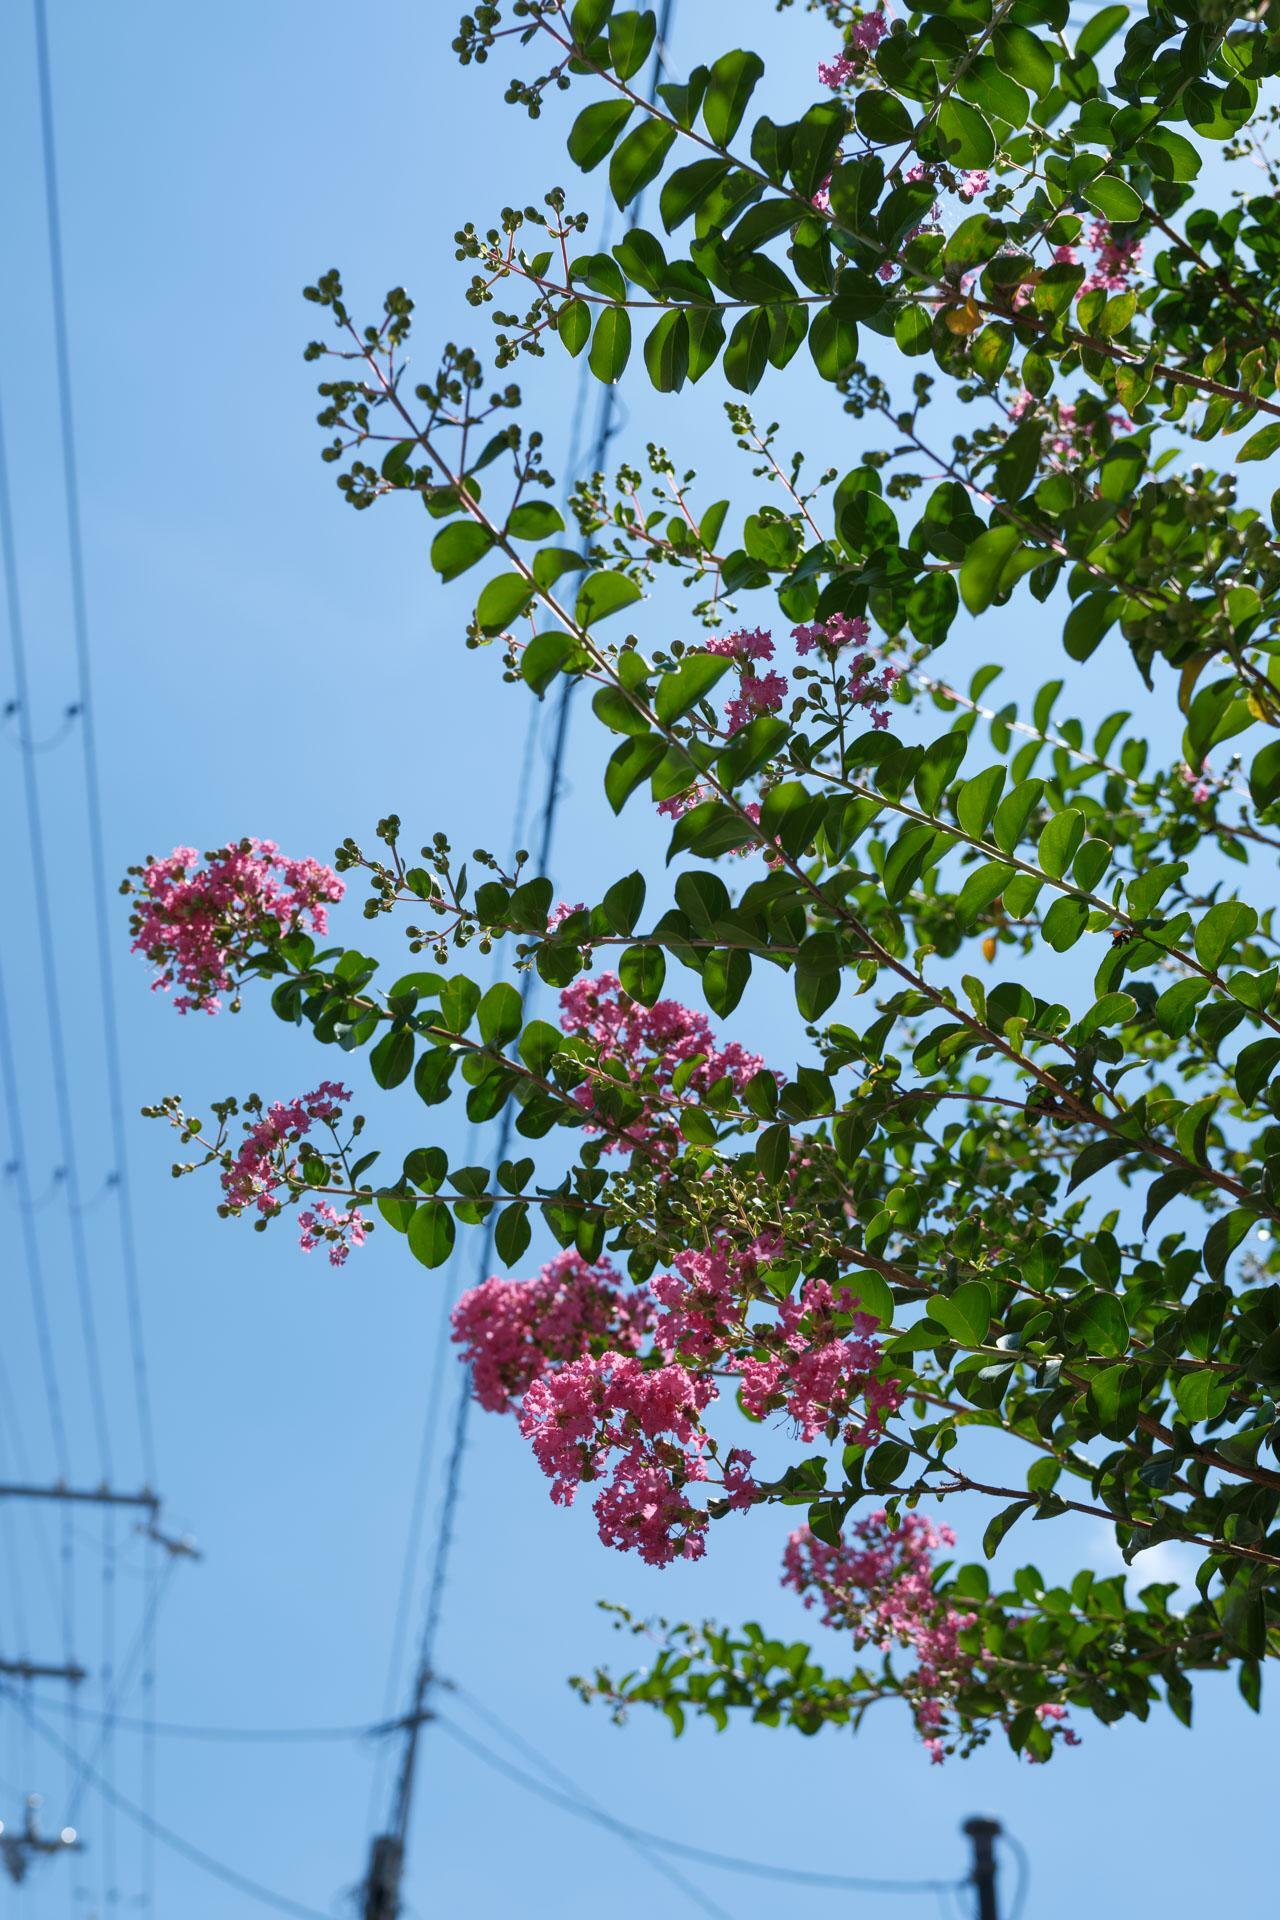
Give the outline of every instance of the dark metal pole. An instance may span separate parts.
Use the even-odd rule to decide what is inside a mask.
[[[977,1920],[1000,1920],[996,1884],[996,1860],[994,1842],[1003,1833],[1000,1822],[987,1817],[975,1816],[965,1822],[962,1830],[970,1839],[972,1846],[972,1866],[970,1880],[977,1892]]]

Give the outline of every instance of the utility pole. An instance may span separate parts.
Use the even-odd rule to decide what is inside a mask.
[[[989,1817],[973,1816],[964,1823],[962,1830],[970,1839],[972,1848],[972,1863],[970,1882],[977,1892],[977,1920],[1000,1920],[996,1881],[997,1869],[994,1842],[1002,1833],[1001,1823]]]

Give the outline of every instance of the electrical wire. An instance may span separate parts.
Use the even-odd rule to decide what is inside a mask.
[[[540,1752],[517,1731],[506,1726],[497,1715],[464,1689],[454,1686],[452,1692],[473,1712],[530,1759],[584,1805],[607,1817],[607,1810],[549,1758]],[[648,1865],[667,1879],[690,1901],[715,1920],[732,1920],[726,1910],[692,1882],[670,1861],[664,1858],[661,1850],[635,1835],[618,1836]]]
[[[577,1796],[554,1788],[493,1751],[445,1716],[436,1714],[434,1720],[448,1735],[487,1765],[551,1803],[618,1835],[704,1865],[747,1876],[842,1891],[910,1895],[937,1893],[961,1883],[942,1879],[897,1879],[854,1876],[750,1860],[659,1835],[612,1816]]]
[[[240,1727],[154,1721],[146,1717],[112,1715],[112,1722],[119,1731],[142,1734],[152,1732],[158,1737],[185,1739],[201,1742],[270,1743],[351,1742],[388,1734],[399,1729],[399,1721],[362,1723],[349,1725],[278,1727]],[[66,1702],[51,1698],[37,1697],[34,1703],[42,1711],[66,1711]],[[103,1722],[108,1715],[81,1708],[82,1715],[92,1721]]]
[[[101,1798],[147,1831],[164,1845],[242,1894],[278,1911],[302,1920],[333,1920],[333,1916],[277,1893],[253,1880],[170,1829],[125,1796],[92,1767],[80,1762],[87,1779]],[[76,1757],[58,1734],[38,1717],[20,1695],[7,1687],[0,1687],[0,1693],[11,1700],[34,1731],[52,1747],[74,1762]]]
[[[142,1320],[135,1233],[129,1183],[119,1035],[114,1000],[102,809],[91,682],[88,615],[72,393],[50,53],[45,0],[33,0],[48,243],[75,652],[79,684],[77,704],[83,755],[102,1020],[120,1242],[143,1468],[149,1485],[155,1488],[155,1447]],[[20,720],[24,733],[26,696],[24,683]]]

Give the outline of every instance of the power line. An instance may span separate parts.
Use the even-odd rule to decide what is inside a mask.
[[[496,1753],[445,1716],[437,1715],[434,1721],[455,1740],[483,1762],[549,1802],[618,1835],[710,1867],[751,1877],[843,1891],[910,1895],[940,1892],[964,1883],[941,1879],[899,1879],[853,1876],[751,1860],[686,1843],[642,1829],[605,1812],[575,1794],[560,1791]]]
[[[452,1691],[476,1714],[484,1720],[585,1806],[605,1815],[607,1811],[553,1761],[537,1749],[515,1730],[506,1726],[497,1715],[464,1689],[455,1687]],[[725,1909],[687,1878],[660,1850],[638,1836],[620,1836],[646,1864],[669,1880],[683,1895],[715,1920],[731,1920]]]
[[[89,844],[101,1002],[118,1219],[143,1466],[148,1482],[155,1486],[155,1449],[141,1311],[140,1290],[126,1146],[120,1047],[114,1000],[101,799],[91,681],[87,602],[71,380],[50,55],[45,0],[34,0],[36,47],[48,241],[75,650],[79,685],[78,699],[89,830]],[[19,714],[20,726],[29,734],[30,718],[24,702]]]
[[[154,1721],[149,1718],[113,1715],[113,1724],[122,1731],[198,1741],[244,1743],[297,1743],[362,1740],[397,1730],[400,1722],[374,1722],[349,1725],[278,1727],[239,1727]],[[40,1698],[35,1703],[43,1710],[65,1711],[65,1702]],[[101,1723],[109,1716],[81,1708],[81,1716]]]
[[[21,1696],[2,1688],[32,1729],[72,1764],[78,1765],[101,1798],[165,1845],[229,1886],[264,1905],[301,1920],[332,1920],[332,1916],[273,1891],[219,1860],[158,1821],[149,1813],[124,1796],[95,1769],[80,1762],[60,1736],[37,1716]]]
[[[0,511],[8,591],[9,623],[19,730],[24,747],[21,759],[45,1006],[50,1042],[55,1109],[61,1146],[73,1267],[88,1367],[92,1413],[104,1479],[111,1481],[111,1454],[103,1379],[89,1276],[88,1252],[80,1203],[80,1190],[61,1005],[57,981],[56,952],[49,891],[42,809],[34,759],[25,749],[30,741],[31,705],[7,472],[0,481]]]

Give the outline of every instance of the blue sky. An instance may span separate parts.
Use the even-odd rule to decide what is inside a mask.
[[[399,281],[414,294],[421,366],[443,338],[485,339],[452,253],[454,229],[569,178],[558,104],[535,126],[501,103],[503,66],[459,71],[450,52],[454,5],[391,3],[364,20],[330,3],[176,10],[140,0],[110,10],[59,0],[51,27],[108,871],[150,852],[254,831],[320,857],[394,808],[414,841],[442,828],[461,846],[506,848],[530,702],[463,644],[467,591],[437,587],[427,565],[428,522],[403,502],[352,516],[320,462],[303,284],[334,263],[368,311]],[[996,1743],[970,1763],[929,1769],[901,1720],[871,1724],[861,1739],[695,1728],[678,1744],[657,1720],[618,1730],[570,1696],[564,1677],[613,1654],[597,1597],[678,1616],[763,1617],[788,1635],[803,1630],[799,1603],[776,1588],[784,1516],[726,1522],[703,1565],[655,1573],[599,1547],[588,1511],[560,1514],[510,1422],[473,1420],[439,1665],[616,1814],[690,1843],[836,1872],[951,1877],[964,1865],[958,1822],[977,1808],[1005,1818],[1033,1862],[1027,1920],[1066,1920],[1116,1884],[1170,1920],[1188,1920],[1219,1892],[1225,1846],[1242,1910],[1271,1884],[1264,1823],[1272,1732],[1223,1684],[1203,1684],[1193,1737],[1160,1712],[1149,1727],[1085,1728],[1085,1745],[1044,1770],[1023,1767]],[[454,1275],[426,1274],[386,1230],[340,1273],[298,1253],[287,1230],[261,1236],[216,1219],[211,1187],[169,1180],[170,1140],[131,1117],[129,1141],[166,1524],[198,1536],[204,1560],[176,1567],[160,1608],[156,1709],[166,1722],[264,1727],[361,1725],[382,1716],[410,1499],[445,1287],[470,1280],[466,1239]],[[61,720],[75,693],[29,11],[0,17],[0,167],[6,183],[0,357],[39,755],[82,1192],[119,1485],[141,1479],[114,1208],[78,738]],[[610,1835],[543,1804],[437,1731],[425,1741],[406,1892],[415,1911],[633,1916],[697,1910]],[[378,1749],[366,1741],[241,1746],[168,1739],[160,1746],[157,1815],[187,1840],[309,1908],[333,1913],[363,1870]],[[78,1481],[100,1478],[73,1286],[13,721],[0,738],[0,806],[9,854],[1,948],[14,1019],[27,1151]],[[334,1066],[254,1000],[239,1018],[180,1021],[128,959],[121,911],[115,965],[129,1115],[160,1094],[293,1093]],[[41,1867],[9,1903],[26,1920],[137,1908],[152,1870],[134,1827],[89,1796],[78,1819],[88,1851]],[[602,742],[579,714],[555,866],[559,893],[582,899],[661,844],[639,809],[614,823],[599,792]],[[707,474],[707,497],[759,498],[709,383],[675,401],[626,381],[620,451],[638,459],[652,436]],[[819,21],[754,0],[724,10],[681,0],[672,56],[681,67],[733,34],[772,53],[772,101],[794,113],[827,40]],[[1,1528],[0,1646],[44,1658],[61,1643],[41,1569],[58,1536],[25,1511]],[[54,1472],[9,1178],[5,1362],[13,1384],[4,1471],[18,1434],[37,1478]],[[842,471],[873,443],[799,361],[758,393],[756,413]],[[950,640],[940,666],[955,676],[1002,650],[1022,695],[1066,668],[1050,622],[1024,602]],[[66,1767],[0,1710],[0,1817],[11,1823],[28,1786],[43,1790],[51,1825],[65,1817]],[[257,1909],[163,1846],[154,1852],[155,1913],[210,1920]],[[575,370],[556,355],[521,368],[528,417],[562,450],[574,404]],[[101,1522],[77,1520],[78,1650],[100,1669]],[[366,1107],[389,1149],[437,1137],[461,1149],[462,1122],[423,1116],[409,1092]],[[1117,653],[1107,651],[1060,704],[1089,715],[1148,699]],[[726,1030],[779,1056],[797,1037],[786,998],[755,985]],[[932,1902],[790,1888],[787,1915],[929,1911]],[[141,1543],[119,1522],[118,1646],[130,1646],[146,1596]],[[688,1870],[734,1920],[777,1914],[776,1885]],[[1048,1573],[1112,1551],[1088,1527],[1015,1542]],[[111,1769],[122,1794],[144,1797],[138,1739],[120,1734]],[[680,603],[662,599],[646,616],[653,639],[682,632]],[[460,1694],[444,1710],[486,1745],[502,1744]],[[572,202],[597,211],[604,182],[571,179]],[[334,931],[360,945],[368,929],[352,905]],[[68,1731],[55,1689],[43,1690],[47,1723]],[[362,1100],[371,1083],[359,1059],[347,1075]],[[399,933],[378,931],[393,966]]]

